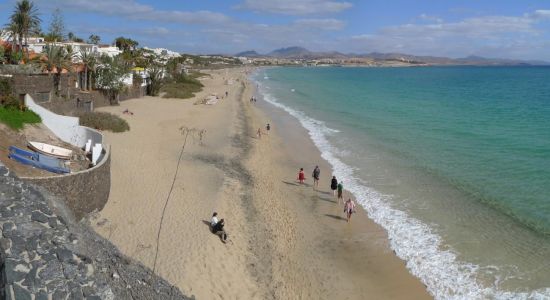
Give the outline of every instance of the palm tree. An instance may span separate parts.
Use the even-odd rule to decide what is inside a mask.
[[[87,90],[90,89],[89,80],[92,76],[88,76],[88,71],[94,72],[93,71],[95,70],[95,66],[97,61],[97,57],[95,53],[90,51],[81,51],[80,53],[80,57],[84,66],[84,81],[83,90]]]
[[[28,38],[29,34],[33,33],[37,33],[40,29],[40,24],[41,20],[38,16],[38,11],[33,2],[26,0],[21,0],[16,3],[14,10],[10,18],[10,24],[8,25],[11,30],[14,30],[17,36],[19,47],[19,51],[23,53],[23,43],[27,43]]]
[[[75,55],[72,51],[72,49],[67,47],[48,44],[44,49],[43,56],[39,58],[35,61],[43,70],[47,71],[50,77],[53,73],[54,77],[53,79],[55,90],[56,95],[59,95],[59,86],[62,72],[64,69],[70,72],[72,68],[73,58],[74,60]]]
[[[97,35],[93,34],[91,36],[90,34],[89,40],[88,38],[89,42],[89,43],[96,44],[96,45],[100,42],[101,38]]]

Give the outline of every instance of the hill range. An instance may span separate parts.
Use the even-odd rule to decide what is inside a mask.
[[[524,60],[493,58],[488,58],[477,56],[469,56],[462,58],[455,58],[431,56],[421,56],[398,53],[384,53],[374,52],[363,54],[350,53],[346,54],[334,51],[332,52],[314,52],[302,47],[295,47],[290,47],[277,49],[265,54],[261,54],[253,50],[246,51],[235,54],[237,57],[260,58],[299,59],[307,60],[334,59],[344,60],[349,59],[369,59],[375,61],[397,61],[411,64],[428,65],[455,65],[504,66],[549,66],[550,62],[533,60]]]

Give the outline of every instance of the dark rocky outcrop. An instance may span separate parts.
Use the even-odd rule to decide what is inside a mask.
[[[160,299],[194,299],[185,296],[178,289],[154,274],[149,269],[125,256],[112,244],[98,235],[82,222],[76,223],[61,200],[20,180],[14,176],[0,164],[0,262],[1,266],[0,277],[0,299]]]

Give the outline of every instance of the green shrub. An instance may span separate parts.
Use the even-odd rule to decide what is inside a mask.
[[[5,124],[9,127],[13,129],[18,130],[23,128],[25,124],[33,124],[41,122],[41,118],[35,113],[29,110],[22,111],[16,108],[10,107],[4,107],[0,106],[0,122]]]
[[[114,132],[122,132],[130,130],[129,124],[123,119],[115,115],[109,113],[103,112],[91,112],[87,113],[79,114],[80,125],[100,130],[108,130]]]
[[[195,93],[199,92],[203,89],[203,84],[197,79],[187,75],[183,74],[179,74],[173,77],[173,82],[165,83],[161,89],[161,91],[165,93],[164,98],[176,98],[185,99],[194,97]]]

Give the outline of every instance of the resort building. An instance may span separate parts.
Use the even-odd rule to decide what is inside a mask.
[[[108,45],[100,45],[99,47],[98,45],[97,51],[100,56],[102,55],[106,55],[110,57],[114,57],[122,53],[123,51],[118,48],[119,47]]]

